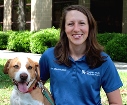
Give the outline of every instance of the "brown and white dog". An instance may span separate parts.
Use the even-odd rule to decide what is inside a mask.
[[[48,91],[43,85],[39,86],[38,85],[40,79],[39,76],[40,72],[39,71],[39,64],[36,62],[35,62],[29,58],[20,57],[22,58],[17,57],[13,59],[9,59],[6,63],[4,67],[4,73],[9,75],[9,77],[13,80],[14,86],[11,96],[10,101],[11,105],[49,105],[54,105],[54,103],[52,104],[49,101],[42,93],[43,93],[43,89],[44,90]],[[48,93],[49,97],[53,103],[53,100],[49,92]]]

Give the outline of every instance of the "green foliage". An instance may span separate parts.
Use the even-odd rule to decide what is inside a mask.
[[[5,49],[7,48],[7,44],[9,35],[7,33],[0,31],[0,49],[4,50]]]
[[[101,34],[98,34],[97,37],[98,41],[101,45],[105,47],[109,41],[113,39],[117,34],[115,33],[105,33]]]
[[[53,27],[54,28],[49,28],[41,30],[33,34],[30,40],[30,48],[32,53],[39,53],[40,54],[44,52],[47,48],[55,46],[55,45],[57,42],[59,38],[59,30],[58,30]]]
[[[114,62],[115,61],[127,62],[127,55],[126,57],[127,53],[127,39],[126,41],[127,37],[127,34],[117,33],[102,33],[104,34],[99,34],[98,33],[97,38],[100,44],[104,46],[105,49],[104,49],[106,53],[108,53]]]
[[[4,76],[3,69],[4,71],[4,66],[7,61],[6,59],[0,59],[0,75],[1,79],[0,77],[0,82],[2,82],[2,80],[8,81],[9,78],[5,75]]]
[[[106,51],[111,57],[114,61],[116,61],[127,62],[127,35],[125,34],[118,34],[117,36],[112,39],[112,40],[107,43],[106,47]]]
[[[11,31],[7,32],[12,34],[9,36],[7,49],[10,50],[16,51],[19,52],[30,52],[30,47],[29,49],[30,43],[30,35],[31,35],[29,31],[12,31],[14,32]]]

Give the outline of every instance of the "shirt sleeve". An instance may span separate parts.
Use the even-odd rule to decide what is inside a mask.
[[[50,76],[49,69],[48,57],[46,53],[47,52],[44,52],[41,57],[39,61],[40,69],[40,77],[42,81],[47,81],[48,80]]]
[[[106,68],[102,78],[102,87],[106,93],[108,93],[118,89],[119,88],[123,85],[117,70],[114,64],[114,63],[108,55],[107,59],[108,60],[104,63],[105,67]]]

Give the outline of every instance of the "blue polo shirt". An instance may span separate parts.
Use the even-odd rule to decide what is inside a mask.
[[[57,64],[55,61],[56,59],[54,55],[54,48],[50,48],[46,50],[42,55],[39,62],[40,66],[40,74],[41,80],[45,81],[49,79],[50,77],[50,89],[54,99],[56,105],[101,105],[101,101],[100,92],[101,87],[103,88],[106,93],[112,92],[113,91],[119,88],[123,85],[114,64],[110,58],[107,54],[103,52],[102,55],[103,55],[107,56],[106,60],[108,60],[99,67],[94,69],[90,69],[86,63],[86,60],[84,55],[80,60],[74,61],[70,56],[69,60],[70,59],[72,63],[72,66],[70,67],[65,66],[67,65],[61,64]]]

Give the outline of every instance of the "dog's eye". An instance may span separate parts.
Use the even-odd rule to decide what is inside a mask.
[[[16,69],[18,69],[20,67],[17,65],[12,66]]]
[[[28,66],[28,69],[32,69],[32,66]]]

